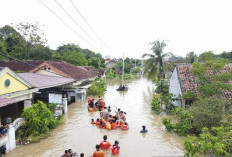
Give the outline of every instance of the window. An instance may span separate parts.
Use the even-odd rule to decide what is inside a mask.
[[[6,79],[4,82],[5,87],[8,88],[10,86],[11,82],[9,79]]]

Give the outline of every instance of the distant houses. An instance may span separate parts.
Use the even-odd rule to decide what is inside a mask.
[[[182,97],[182,95],[187,93],[188,92],[193,92],[197,97],[200,94],[198,88],[199,86],[191,72],[192,68],[192,65],[190,64],[180,64],[176,66],[170,78],[169,85],[169,93],[173,94],[174,96],[180,98],[177,100],[172,102],[173,105],[176,106],[184,108],[187,105],[191,104],[194,100],[190,99],[184,100]],[[232,100],[232,91],[225,91],[222,93],[224,98],[231,100]],[[232,70],[232,66],[230,63],[228,66],[227,64],[221,72],[228,72]],[[207,73],[208,76],[212,75],[214,73],[210,70],[208,70]],[[232,85],[232,77],[231,79],[228,83]]]
[[[23,121],[20,117],[22,113],[24,108],[30,107],[38,100],[42,101],[46,103],[56,103],[59,107],[56,112],[56,116],[60,114],[64,113],[68,111],[67,105],[77,101],[83,101],[86,95],[86,91],[90,86],[92,81],[99,77],[105,77],[105,70],[98,70],[92,67],[88,66],[85,67],[81,66],[75,66],[71,64],[67,63],[63,61],[15,61],[0,61],[0,125],[8,119],[13,122],[9,133],[6,137],[2,138],[0,136],[0,147],[5,146],[8,152],[9,151],[15,148],[15,132],[18,128]]]

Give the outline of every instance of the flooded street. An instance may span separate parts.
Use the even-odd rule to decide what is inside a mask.
[[[51,156],[60,157],[64,152],[64,150],[71,148],[74,152],[83,153],[88,157],[92,155],[95,149],[95,145],[101,143],[103,135],[108,135],[108,140],[112,145],[115,140],[118,140],[121,148],[119,157],[141,157],[164,156],[183,156],[183,139],[172,133],[165,131],[164,127],[162,124],[162,116],[155,115],[151,108],[150,104],[152,96],[152,89],[154,86],[151,81],[147,81],[146,79],[138,79],[128,83],[129,91],[122,93],[115,91],[119,84],[112,84],[107,86],[107,90],[104,97],[107,106],[111,105],[113,115],[116,108],[119,108],[127,113],[127,121],[130,127],[128,131],[122,131],[121,129],[108,131],[104,129],[100,129],[94,125],[89,124],[92,118],[96,120],[99,116],[99,112],[88,112],[87,107],[87,100],[83,103],[76,103],[69,105],[68,112],[64,117],[63,123],[53,130],[48,138],[42,140],[38,143],[28,144],[30,145],[20,146],[8,154],[7,157],[43,156],[44,157]],[[140,132],[142,125],[147,125],[148,133],[143,135]],[[111,156],[110,151],[106,151],[106,157]]]

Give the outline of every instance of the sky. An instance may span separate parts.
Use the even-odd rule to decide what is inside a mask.
[[[120,57],[125,53],[125,57],[140,58],[143,53],[150,53],[150,43],[156,40],[166,40],[167,46],[164,51],[173,53],[178,56],[186,56],[187,53],[193,51],[198,54],[203,52],[212,50],[216,54],[226,51],[232,51],[232,0],[19,0],[0,0],[0,27],[13,23],[26,22],[33,23],[38,22],[45,34],[44,36],[48,41],[47,45],[54,50],[59,46],[69,43],[74,43],[83,48],[87,48],[91,50],[102,54],[103,56]],[[88,26],[75,9],[72,3],[75,5],[93,29],[94,33]],[[62,23],[58,18],[41,3],[41,1],[47,6],[62,20],[67,24]],[[65,13],[58,4],[62,6],[70,16]]]

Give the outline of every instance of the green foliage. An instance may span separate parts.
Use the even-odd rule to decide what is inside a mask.
[[[133,69],[132,73],[135,74],[139,73],[141,70],[138,66],[137,68]]]
[[[91,86],[88,90],[88,95],[104,95],[105,90],[106,92],[106,86],[105,88],[106,84],[105,81],[103,79],[99,79],[95,81],[94,81]]]
[[[161,113],[161,102],[160,98],[158,94],[154,94],[153,96],[151,105],[153,110],[158,114]]]
[[[171,124],[171,119],[164,117],[166,118],[162,118],[162,122],[165,126],[168,131],[170,131],[174,129],[174,127],[172,123]]]
[[[186,92],[186,93],[182,95],[182,97],[184,100],[189,99],[195,99],[196,97],[194,93],[195,92],[188,92],[190,91]]]
[[[127,73],[125,73],[124,76],[124,80],[128,80],[132,79],[132,75]],[[120,76],[120,78],[121,80],[122,76]]]
[[[63,60],[69,63],[79,66],[87,65],[87,60],[86,60],[84,55],[79,52],[71,51],[67,52],[60,58]]]
[[[187,63],[191,63],[191,64],[197,61],[197,56],[194,52],[190,52],[186,55],[186,59]]]
[[[38,135],[47,133],[47,132],[55,127],[56,123],[56,121],[53,114],[48,108],[46,104],[40,101],[39,101],[35,104],[33,104],[33,106],[29,108],[24,109],[23,114],[22,112],[22,117],[25,118],[26,122],[26,128],[24,136],[28,137],[31,134]]]
[[[99,69],[101,65],[101,61],[100,58],[95,57],[91,57],[93,58],[88,59],[88,64],[89,66],[93,66],[94,68]]]
[[[188,136],[185,140],[184,146],[185,148],[185,155],[188,156],[231,156],[232,154],[232,128],[231,126],[227,127],[221,126],[219,127],[214,127],[211,129],[211,133],[210,130],[208,128],[204,128],[203,127],[202,132],[199,136],[199,137],[192,136]]]
[[[125,61],[124,64],[124,72],[126,73],[130,73],[131,69],[131,67],[130,63],[129,63]],[[116,67],[122,71],[123,66],[123,62],[122,61],[118,61],[116,64]]]
[[[197,129],[200,130],[204,127],[206,127],[210,128],[214,126],[218,126],[223,117],[224,113],[224,110],[226,106],[230,105],[230,103],[226,100],[219,97],[209,97],[205,98],[201,98],[195,101],[194,102],[189,109],[187,109],[190,114],[194,116],[193,121],[194,127],[195,125]]]
[[[57,106],[55,103],[49,103],[51,104],[47,104],[48,109],[54,114]]]
[[[176,118],[175,116],[177,122],[173,123],[172,122],[171,118],[163,118],[162,122],[169,131],[172,130],[174,130],[178,135],[182,136],[186,135],[190,133],[194,130],[194,125],[192,123],[193,118],[194,118],[188,111],[182,110],[177,112],[178,116]]]
[[[161,92],[165,93],[165,94],[169,92],[169,84],[167,79],[162,79],[158,81],[157,86],[155,92],[157,93],[161,93]],[[163,91],[161,91],[162,89],[162,84],[163,86]]]
[[[107,77],[105,78],[109,79],[113,79],[117,77],[117,75],[113,69],[108,69],[107,72]]]
[[[201,93],[201,95],[206,97],[210,96],[214,96],[214,95],[218,96],[222,96],[223,91],[226,90],[230,91],[232,88],[232,87],[228,82],[232,77],[232,71],[225,73],[220,73],[220,72],[228,62],[227,60],[223,59],[213,60],[212,56],[210,61],[210,58],[204,59],[207,60],[203,63],[194,63],[193,65],[192,74],[195,76],[196,80],[196,81],[199,85],[199,90]],[[207,70],[211,70],[213,74],[211,75],[207,75]]]

